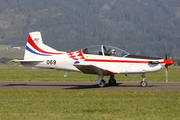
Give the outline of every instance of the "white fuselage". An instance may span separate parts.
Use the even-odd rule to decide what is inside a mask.
[[[99,55],[83,54],[81,50],[76,52],[71,53],[67,52],[59,52],[64,54],[59,55],[45,56],[38,57],[40,58],[37,59],[42,59],[42,61],[38,62],[25,62],[21,64],[27,67],[29,67],[45,69],[51,69],[62,70],[71,71],[82,72],[74,66],[75,62],[76,62],[83,64],[87,64],[97,66],[100,68],[103,68],[109,70],[114,71],[118,74],[137,74],[149,72],[155,72],[161,70],[164,66],[163,61],[164,59],[159,60],[158,59],[159,64],[150,64],[149,61],[157,61],[157,60],[141,59],[133,58],[119,57],[107,56]]]

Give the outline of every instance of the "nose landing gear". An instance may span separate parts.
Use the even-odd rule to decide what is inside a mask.
[[[143,79],[140,83],[140,84],[142,87],[146,87],[147,86],[147,82],[145,80],[146,78],[144,74],[140,77],[143,77]]]

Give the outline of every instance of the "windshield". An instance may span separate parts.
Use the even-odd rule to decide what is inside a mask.
[[[86,54],[91,54],[98,55],[102,55],[101,45],[92,45],[94,46],[89,46],[83,49],[82,50],[83,53]]]
[[[122,57],[129,54],[130,53],[128,53],[125,51],[119,48],[111,46],[104,45],[103,47],[104,55],[107,56],[113,56]]]
[[[125,51],[119,48],[111,46],[103,45],[94,45],[92,46],[87,47],[83,49],[82,50],[83,54],[89,54],[98,55],[109,56],[113,56],[122,57],[129,54],[130,53],[128,53]]]

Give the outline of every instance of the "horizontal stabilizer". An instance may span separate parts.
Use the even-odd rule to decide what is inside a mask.
[[[15,59],[9,62],[21,63],[32,62],[43,62],[45,60],[38,60],[32,59],[34,60],[29,59],[25,60],[19,60]]]

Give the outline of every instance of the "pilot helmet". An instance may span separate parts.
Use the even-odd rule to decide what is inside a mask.
[[[111,54],[116,54],[116,53],[115,49],[111,49],[110,53],[111,51]]]

